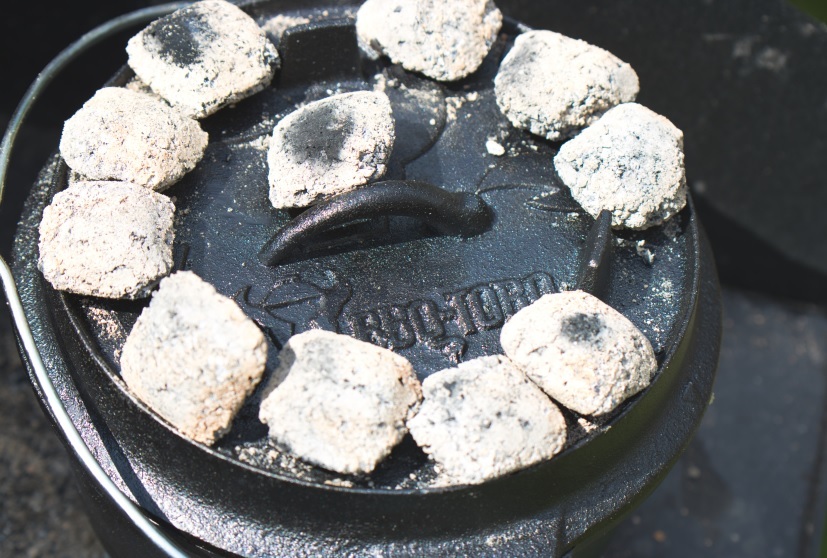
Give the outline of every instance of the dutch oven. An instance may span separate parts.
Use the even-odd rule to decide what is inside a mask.
[[[212,448],[185,439],[128,392],[118,373],[118,352],[145,302],[111,301],[53,291],[37,269],[37,230],[42,210],[67,183],[69,170],[56,154],[43,169],[22,212],[14,246],[13,281],[3,264],[3,279],[17,325],[21,352],[41,401],[69,450],[93,525],[108,550],[115,556],[193,555],[200,556],[333,556],[581,555],[657,485],[688,443],[710,398],[720,339],[719,291],[711,253],[691,203],[667,224],[640,232],[612,230],[606,212],[595,220],[579,207],[554,173],[551,160],[560,146],[509,127],[494,102],[492,81],[502,58],[523,26],[509,20],[479,72],[458,83],[439,84],[359,54],[349,5],[296,7],[287,1],[248,1],[241,6],[259,21],[283,12],[311,17],[312,22],[287,30],[277,45],[283,64],[272,87],[201,122],[212,140],[199,167],[166,192],[177,201],[175,268],[192,270],[236,301],[267,335],[273,367],[280,347],[291,335],[318,326],[390,347],[410,360],[421,377],[469,358],[500,353],[499,328],[519,307],[547,293],[576,287],[591,292],[628,317],[653,343],[660,371],[650,387],[601,421],[588,425],[566,410],[570,436],[562,453],[548,461],[478,486],[432,487],[433,465],[408,437],[371,476],[346,478],[288,459],[270,459],[265,427],[257,420],[258,393],[252,396],[225,437]],[[384,182],[300,213],[273,210],[267,200],[266,162],[259,139],[271,132],[273,123],[302,103],[331,93],[371,89],[380,73],[393,107],[398,139]],[[21,106],[3,144],[3,174],[22,119],[54,73],[98,38],[172,10],[167,5],[117,20],[81,41],[49,67]],[[499,131],[508,156],[494,156],[483,148],[491,131]],[[121,86],[133,76],[125,67],[108,84]]]

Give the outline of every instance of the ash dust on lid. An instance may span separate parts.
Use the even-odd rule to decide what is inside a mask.
[[[195,12],[196,11],[177,11],[149,26],[146,37],[155,39],[156,44],[149,44],[145,39],[144,46],[151,51],[155,51],[165,59],[182,68],[186,68],[202,59],[204,46],[217,39],[217,35],[208,22],[207,14]]]

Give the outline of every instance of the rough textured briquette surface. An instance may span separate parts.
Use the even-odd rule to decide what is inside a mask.
[[[202,157],[208,142],[208,136],[196,121],[183,115],[158,98],[128,89],[111,87],[99,90],[88,102],[65,123],[60,142],[60,153],[70,168],[90,180],[114,180],[130,182],[156,190],[161,190],[174,183],[195,167]]]
[[[566,439],[566,423],[560,411],[549,398],[504,356],[489,356],[475,359],[431,375],[423,381],[424,400],[417,415],[408,424],[412,435],[418,444],[440,464],[444,475],[439,480],[439,484],[477,484],[550,458],[562,449]]]
[[[593,122],[608,109],[620,103],[634,101],[639,90],[638,78],[632,67],[605,50],[585,42],[550,31],[528,31],[518,36],[513,47],[501,64],[495,80],[496,99],[501,110],[514,126],[553,140],[558,140],[572,135]]]
[[[666,118],[638,104],[629,103],[615,107],[576,137],[564,144],[553,160],[560,179],[570,188],[573,197],[585,210],[596,217],[604,208],[612,212],[612,225],[616,228],[642,229],[661,224],[686,206],[687,188],[684,162],[683,133]]]
[[[122,378],[132,393],[187,437],[205,444],[212,444],[228,430],[235,415],[259,382],[264,371],[267,349],[263,334],[232,300],[221,295],[210,285],[191,272],[181,271],[163,280],[148,307],[142,312],[124,345],[120,361]]]
[[[173,13],[152,23],[127,43],[128,62],[139,78],[157,93],[189,116],[201,118],[257,92],[270,85],[279,60],[277,51],[254,20],[236,6],[223,0],[203,0]]]
[[[648,386],[658,367],[650,342],[627,318],[595,297],[579,290],[546,295],[513,316],[504,326],[501,333],[501,343],[506,355],[553,399],[571,410],[586,415],[600,415],[610,412],[628,398]]]
[[[357,14],[356,25],[357,35],[363,50],[370,56],[386,55],[395,63],[401,64],[405,69],[422,73],[431,78],[442,81],[454,81],[467,76],[476,71],[489,51],[502,25],[502,14],[491,0],[368,0],[360,8]]]
[[[55,289],[96,297],[133,299],[147,296],[158,280],[170,272],[173,262],[172,257],[174,206],[168,197],[137,185],[121,182],[92,182],[76,182],[66,190],[56,194],[51,204],[45,208],[39,229],[39,254],[38,267]]]
[[[275,208],[303,207],[332,196],[352,190],[382,176],[386,171],[386,164],[394,145],[395,131],[390,101],[384,93],[361,91],[332,96],[303,106],[281,120],[274,129],[268,153],[270,196],[271,203]]]
[[[406,422],[415,412],[421,397],[421,388],[410,363],[404,358],[386,349],[346,336],[319,330],[312,330],[292,337],[283,348],[270,392],[262,401],[259,418],[268,425],[270,437],[302,459],[328,469],[346,474],[369,473],[401,440],[407,432]]]

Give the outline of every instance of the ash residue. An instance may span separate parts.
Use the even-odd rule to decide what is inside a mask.
[[[324,164],[338,160],[347,140],[354,133],[354,121],[347,113],[340,111],[336,105],[326,105],[320,107],[316,110],[303,113],[284,134],[284,149],[289,152],[296,162],[300,164],[310,161],[317,164]]]
[[[599,315],[595,314],[591,314],[577,313],[564,319],[562,326],[561,331],[571,341],[586,343],[593,343],[603,330],[604,325]]]
[[[217,39],[217,35],[211,27],[205,14],[199,13],[192,13],[174,12],[164,19],[158,21],[148,28],[146,38],[151,37],[156,41],[155,45],[144,43],[148,48],[157,45],[159,55],[177,66],[185,68],[201,60],[203,56],[203,46]]]
[[[439,471],[433,462],[428,460],[408,435],[396,449],[371,475],[340,475],[312,465],[299,459],[269,439],[263,439],[218,449],[246,464],[265,471],[291,477],[301,481],[337,487],[398,490],[421,489],[437,485]]]
[[[236,458],[242,462],[263,470],[277,472],[310,482],[318,482],[321,475],[328,477],[321,480],[326,484],[335,483],[340,486],[353,486],[352,481],[338,478],[331,474],[326,475],[317,468],[301,460],[274,444],[257,442],[253,442],[235,446],[232,451]]]
[[[282,36],[286,30],[297,26],[306,24],[311,22],[311,18],[304,16],[292,16],[283,14],[279,14],[269,19],[260,24],[260,25],[274,44],[278,44]]]

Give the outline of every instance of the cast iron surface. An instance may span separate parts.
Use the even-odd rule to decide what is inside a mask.
[[[516,29],[508,28],[479,73],[462,83],[444,87],[380,63],[343,75],[340,69],[361,67],[349,23],[307,25],[286,35],[280,46],[288,69],[290,51],[314,56],[312,83],[303,82],[295,69],[283,77],[290,80],[204,122],[212,143],[200,167],[169,191],[178,206],[176,253],[179,267],[190,268],[237,301],[270,335],[272,356],[291,334],[313,326],[336,330],[388,346],[410,358],[423,376],[463,359],[499,352],[498,330],[509,315],[544,292],[588,283],[646,333],[658,353],[662,373],[649,390],[587,436],[570,413],[571,436],[565,453],[548,463],[480,487],[445,490],[428,489],[432,468],[409,438],[371,478],[341,478],[294,461],[266,443],[254,396],[216,452],[182,439],[127,393],[117,375],[117,352],[142,305],[67,296],[50,291],[34,268],[37,223],[42,208],[65,181],[65,169],[57,161],[47,169],[29,201],[17,241],[16,268],[32,320],[52,363],[70,369],[91,409],[76,412],[113,476],[149,512],[210,543],[236,553],[253,555],[382,550],[403,554],[495,551],[504,547],[527,554],[539,549],[560,555],[589,530],[610,521],[650,489],[685,445],[708,400],[718,343],[718,305],[713,270],[690,208],[666,226],[641,233],[607,234],[568,197],[549,163],[558,146],[510,129],[493,102],[491,78]],[[257,262],[258,250],[295,215],[274,211],[267,201],[263,137],[294,105],[338,91],[366,89],[378,70],[405,87],[385,86],[394,106],[400,140],[394,152],[389,179],[426,181],[453,193],[481,196],[495,217],[490,229],[468,238],[444,236],[415,221],[394,217],[363,221],[312,242],[301,255],[271,268]],[[496,159],[484,150],[487,137],[498,137],[510,156]],[[613,274],[584,274],[584,261],[609,262]],[[326,69],[322,63],[332,51],[353,62]],[[259,15],[276,13],[268,2],[251,7]],[[641,247],[657,255],[650,264],[637,253]],[[331,32],[336,41],[307,41]],[[60,379],[69,396],[74,389],[65,375]]]

